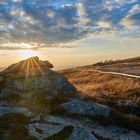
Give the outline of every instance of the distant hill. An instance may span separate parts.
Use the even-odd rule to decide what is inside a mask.
[[[117,60],[115,61],[111,60],[107,60],[103,62],[99,62],[95,64],[94,64],[90,67],[95,67],[93,68],[105,71],[118,72],[123,73],[136,75],[140,76],[140,57],[133,57],[135,58],[131,58],[122,60]]]
[[[109,66],[113,65],[112,66],[116,65],[121,66],[140,66],[140,57],[133,57],[135,58],[131,58],[120,60],[114,60],[116,61],[112,60],[106,60],[103,62],[99,62],[92,65],[94,66],[104,66],[111,65]]]

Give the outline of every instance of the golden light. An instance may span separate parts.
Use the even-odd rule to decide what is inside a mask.
[[[26,59],[30,57],[37,56],[38,56],[38,52],[33,50],[24,50],[20,51],[20,58],[22,59]]]
[[[30,49],[36,47],[36,46],[26,43],[23,43],[23,42],[19,44],[19,46],[23,46],[25,48]]]

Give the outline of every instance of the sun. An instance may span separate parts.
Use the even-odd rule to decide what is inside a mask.
[[[22,59],[26,59],[34,56],[38,56],[38,52],[33,50],[23,50],[21,51],[20,52],[20,58]]]

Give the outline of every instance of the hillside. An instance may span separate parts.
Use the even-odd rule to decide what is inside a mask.
[[[140,57],[135,57],[137,58],[133,58],[122,60],[101,62],[91,65],[84,66],[71,69],[68,69],[60,71],[59,72],[67,77],[72,84],[74,84],[80,93],[85,98],[96,101],[105,105],[107,105],[115,109],[116,110],[125,114],[129,114],[133,115],[140,116],[140,77],[136,78],[135,79],[135,75],[140,75]]]
[[[97,69],[98,69],[106,71],[110,71],[124,73],[138,75],[140,76],[140,57],[133,57],[135,58],[131,58],[122,60],[118,60],[114,61],[110,60],[109,61],[101,62],[94,64],[93,65],[94,68]]]

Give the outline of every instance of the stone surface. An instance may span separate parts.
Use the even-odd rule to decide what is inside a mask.
[[[50,137],[51,136],[52,136],[58,133],[63,130],[64,126],[62,125],[57,125],[45,124],[33,123],[35,124],[30,124],[28,125],[29,135],[36,137],[38,140],[42,140]]]
[[[69,118],[62,117],[58,116],[46,116],[45,118],[46,122],[51,123],[62,124],[66,126],[69,125],[73,126],[75,129],[79,128],[87,131],[91,134],[92,133],[96,135],[99,139],[100,140],[100,139],[123,140],[127,139],[128,140],[138,140],[140,139],[140,135],[136,133],[135,132],[128,129],[126,129],[110,124],[109,124],[105,126],[98,123],[92,120],[92,121],[84,119],[85,120],[77,120]]]
[[[63,128],[60,132],[56,133],[57,136],[59,136],[61,132],[61,136],[62,135],[67,133],[68,129],[66,131],[64,128],[69,128],[69,132],[66,140],[77,140],[78,138],[81,140],[83,140],[88,139],[86,140],[103,139],[120,140],[128,139],[129,140],[139,140],[140,136],[140,135],[134,132],[135,131],[130,131],[129,129],[125,129],[111,124],[109,124],[106,126],[104,126],[92,120],[92,121],[86,119],[82,120],[77,120],[72,118],[68,118],[64,116],[58,116],[46,115],[42,120],[47,129],[47,126],[48,124],[52,126],[58,125],[59,126],[63,126]],[[38,116],[36,117],[35,117],[33,121],[35,121],[39,122],[39,118],[40,119],[42,118]],[[56,138],[53,134],[50,140],[58,140],[53,138]],[[36,131],[34,131],[35,133],[30,133],[35,136],[36,134]],[[57,132],[52,130],[51,128],[50,132]],[[45,137],[46,136],[44,132],[43,137]],[[43,129],[45,127],[43,127],[39,129]],[[37,132],[39,133],[38,135],[41,133]],[[37,126],[38,124],[37,122]],[[33,124],[32,125],[33,127]]]
[[[50,69],[51,68],[53,68],[53,66],[50,62],[46,61],[42,61],[37,57],[33,57],[26,60],[21,61],[18,63],[10,65],[9,67],[0,73],[1,77],[0,76],[0,81],[2,81],[2,76],[6,77],[6,79],[3,84],[5,85],[2,87],[0,87],[1,95],[2,96],[6,95],[12,92],[12,91],[15,92],[23,93],[27,92],[29,93],[35,91],[41,91],[39,90],[46,92],[46,97],[47,95],[47,93],[51,93],[52,96],[59,96],[59,93],[62,97],[63,95],[66,97],[75,96],[77,93],[77,91],[75,87],[69,83],[67,79],[62,75]]]
[[[66,112],[67,114],[71,114],[80,115],[88,116],[99,117],[97,116],[109,117],[110,115],[110,111],[112,110],[108,107],[97,103],[92,102],[88,102],[77,100],[72,100],[70,101],[65,103],[61,105],[60,104],[60,108]]]
[[[46,124],[33,123],[35,124],[30,124],[28,125],[29,133],[30,135],[35,137],[40,140],[46,139],[48,138],[52,140],[56,140],[62,138],[68,140],[97,140],[97,139],[91,132],[84,128],[80,127],[75,127],[67,125],[61,124],[50,124],[44,123]]]
[[[135,132],[128,129],[126,129],[116,126],[112,125],[106,126],[102,126],[96,123],[93,125],[95,126],[94,131],[93,129],[95,135],[97,135],[100,139],[104,139],[119,140],[138,140],[140,139],[140,135],[136,133]]]
[[[11,72],[26,71],[27,69],[34,68],[38,68],[39,70],[40,67],[53,68],[53,65],[48,61],[42,61],[38,59],[40,58],[36,57],[32,57],[30,58],[29,58],[25,60],[19,62],[11,65],[6,69],[2,72],[0,73],[2,74],[6,74],[10,72]]]
[[[137,107],[136,103],[132,102],[134,101],[128,100],[119,100],[117,103],[117,105],[120,107],[124,107],[122,106],[126,107],[124,106],[132,108],[134,107]]]
[[[85,129],[80,127],[76,127],[72,130],[72,134],[68,137],[68,140],[97,140],[97,139],[92,133]]]
[[[21,107],[11,107],[5,106],[7,107],[3,106],[0,106],[0,117],[6,114],[15,113],[19,113],[23,114],[27,116],[31,116],[32,114],[28,109]]]
[[[0,100],[0,106],[8,106],[10,104],[6,101]]]

